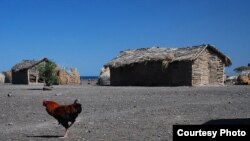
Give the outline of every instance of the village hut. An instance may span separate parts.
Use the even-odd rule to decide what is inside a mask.
[[[12,75],[12,83],[15,84],[35,84],[40,82],[38,67],[41,63],[41,65],[45,65],[45,64],[48,60],[47,58],[43,58],[43,59],[36,61],[38,60],[24,60],[20,63],[19,63],[12,67],[11,71]],[[42,81],[41,83],[43,83]]]
[[[224,70],[225,66],[229,66],[232,64],[230,58],[225,55],[213,46],[208,44],[206,45],[202,45],[190,47],[182,48],[162,48],[156,47],[122,51],[118,56],[103,66],[110,68],[110,85],[117,86],[131,86],[135,85],[144,86],[182,86],[184,85],[189,86],[212,85],[217,85],[224,84]]]
[[[45,58],[37,61],[35,60],[24,60],[20,63],[16,64],[14,67],[13,66],[11,71],[12,75],[12,83],[15,84],[31,84],[44,83],[43,79],[39,77],[39,68],[45,66],[45,65],[48,60],[49,59]],[[80,75],[76,68],[72,68],[68,70],[61,68],[57,65],[55,72],[57,74],[58,80],[59,81],[54,84],[64,85],[71,84],[80,84]]]

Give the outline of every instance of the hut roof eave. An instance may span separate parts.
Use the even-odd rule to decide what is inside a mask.
[[[212,50],[222,57],[224,62],[225,62],[225,66],[229,66],[232,64],[231,59],[222,53],[213,46],[208,44],[206,45],[202,45],[190,47],[182,48],[162,48],[156,47],[148,48],[144,48],[133,50],[129,50],[123,51],[116,57],[105,65],[106,66],[115,68],[127,66],[139,63],[143,63],[155,61],[162,61],[166,60],[171,63],[171,62],[180,61],[192,61],[198,58],[201,53],[207,48]]]
[[[35,60],[24,60],[20,63],[19,63],[14,66],[13,66],[11,70],[16,72],[19,71],[31,68],[36,65],[44,61],[48,61],[48,59],[47,58],[43,58],[43,59],[37,61]]]

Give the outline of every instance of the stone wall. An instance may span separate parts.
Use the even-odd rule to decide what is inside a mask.
[[[222,58],[221,58],[213,52],[211,51],[208,52],[210,53],[209,60],[209,72],[210,70],[209,84],[213,85],[224,84],[225,79],[224,76],[224,72],[225,64],[222,60]]]
[[[194,62],[192,66],[192,85],[213,85],[224,84],[224,64],[221,58],[219,58],[219,56],[213,52],[206,49],[203,53],[199,55],[199,56]]]
[[[206,51],[204,51],[194,62],[192,66],[192,85],[208,85],[209,83],[209,76],[208,63],[208,59],[209,53]]]

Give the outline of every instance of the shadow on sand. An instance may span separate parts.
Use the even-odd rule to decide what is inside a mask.
[[[49,135],[28,135],[25,137],[34,138],[59,138],[64,136]]]
[[[241,119],[223,119],[211,120],[203,124],[204,125],[250,125],[250,118],[243,118]]]

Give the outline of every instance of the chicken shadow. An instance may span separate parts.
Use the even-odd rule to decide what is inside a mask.
[[[241,118],[243,119],[237,118],[239,119],[223,119],[211,120],[207,122],[206,122],[202,125],[250,125],[250,118]]]
[[[44,89],[42,88],[29,88],[25,90],[35,90],[33,91],[39,90],[40,91]]]
[[[64,136],[52,135],[28,135],[25,137],[34,138],[59,138]]]

